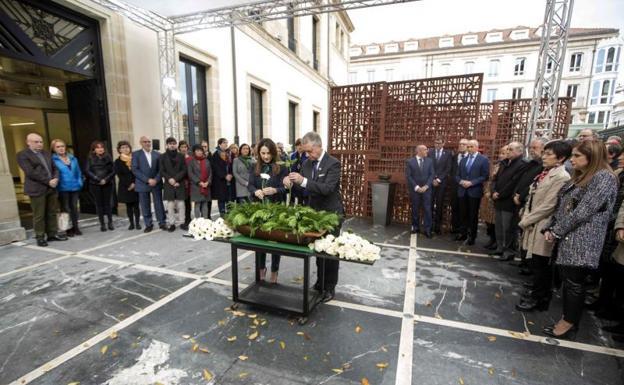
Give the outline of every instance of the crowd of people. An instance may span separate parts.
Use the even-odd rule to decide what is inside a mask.
[[[114,202],[125,204],[129,223],[128,230],[142,230],[147,233],[154,229],[154,218],[161,230],[175,232],[177,227],[186,231],[193,218],[211,218],[212,201],[216,200],[220,216],[225,217],[230,202],[268,201],[283,202],[287,199],[321,210],[331,210],[343,216],[344,212],[340,196],[340,166],[338,161],[323,151],[320,135],[311,132],[295,142],[295,150],[288,155],[282,144],[266,138],[255,144],[230,145],[227,139],[221,137],[212,153],[206,140],[189,148],[189,143],[171,137],[166,139],[164,153],[153,150],[151,140],[144,136],[140,138],[140,149],[134,152],[129,141],[121,141],[116,145],[117,159],[108,153],[104,141],[93,141],[83,169],[79,164],[77,158],[67,151],[66,143],[59,139],[53,139],[50,148],[52,153],[45,151],[42,136],[31,132],[26,138],[27,148],[17,154],[18,162],[25,174],[24,193],[30,197],[33,214],[33,224],[37,245],[44,247],[51,241],[63,241],[71,237],[82,235],[79,225],[79,197],[85,183],[93,200],[102,232],[115,230],[112,213]],[[314,288],[323,293],[325,300],[333,298],[338,276],[338,262],[330,261],[319,265],[319,278]],[[270,283],[277,283],[280,262],[280,255],[272,255]],[[66,213],[71,219],[71,225],[64,231],[59,231],[57,217],[60,202],[60,213]],[[266,254],[260,254],[259,276],[264,280],[266,275]],[[321,162],[326,172],[319,175]],[[144,230],[140,222],[141,214],[143,218]],[[303,168],[309,163],[313,169]],[[287,194],[287,188],[291,188],[292,194]]]
[[[615,341],[624,341],[624,243],[624,156],[621,137],[610,137],[603,143],[590,128],[581,131],[576,139],[548,141],[540,137],[530,143],[526,159],[524,144],[517,142],[510,142],[498,151],[498,159],[490,165],[490,161],[478,152],[479,144],[476,140],[461,139],[454,153],[444,148],[444,138],[436,139],[434,148],[429,151],[425,145],[418,146],[416,156],[406,162],[406,176],[412,204],[412,233],[422,232],[427,238],[440,231],[446,185],[451,189],[451,228],[456,240],[475,245],[480,209],[489,239],[483,246],[490,250],[489,256],[501,261],[510,261],[519,266],[519,273],[531,277],[523,285],[523,294],[516,308],[523,312],[548,310],[555,288],[562,291],[563,314],[557,322],[544,328],[542,333],[555,338],[572,339],[578,330],[584,308],[588,309],[601,319],[618,322],[601,327],[612,334]],[[597,296],[591,294],[588,288],[599,288]]]

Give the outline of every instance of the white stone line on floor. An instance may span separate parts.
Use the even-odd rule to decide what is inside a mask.
[[[45,265],[60,261],[68,258],[72,256],[70,255],[65,255],[45,261],[38,263],[37,263],[30,265],[4,273],[0,273],[0,278],[14,274],[26,271]]]
[[[421,322],[481,333],[486,334],[539,343],[546,345],[563,347],[578,350],[620,357],[624,357],[624,350],[594,345],[572,341],[556,339],[520,332],[479,325],[456,321],[436,318],[427,316],[415,315],[414,323]]]
[[[8,385],[22,385],[30,383],[41,376],[66,362],[108,338],[113,331],[118,332],[129,326],[175,299],[203,283],[203,280],[196,280],[177,290],[171,294],[159,300],[115,325],[73,348],[43,365],[28,373]]]
[[[410,245],[406,278],[403,312],[397,363],[397,367],[395,381],[396,385],[412,385],[412,372],[413,350],[414,340],[413,336],[414,330],[413,324],[415,304],[416,280],[416,259],[418,258],[417,251],[417,234],[412,234],[410,240]]]
[[[161,230],[159,229],[155,229],[148,233],[143,233],[133,236],[121,239],[90,248],[78,251],[77,253],[88,253],[92,251],[111,246],[128,241],[148,236],[161,232]]]
[[[418,247],[417,249],[418,251],[431,252],[460,255],[477,257],[486,258],[492,258],[492,257],[486,254],[460,251],[449,250],[430,248]]]
[[[394,244],[386,243],[382,243],[374,242],[375,245],[382,247],[387,247],[405,249],[410,249],[410,246],[404,245]]]
[[[368,306],[355,303],[346,302],[338,300],[333,300],[325,303],[327,305],[339,307],[344,308],[371,313],[393,317],[398,318],[403,318],[403,313],[400,311],[387,309]]]
[[[58,254],[65,255],[75,253],[72,251],[57,249],[50,247],[41,247],[36,245],[30,244],[24,244],[22,247],[34,250],[53,253],[54,254]]]
[[[122,266],[131,267],[140,270],[160,273],[168,275],[172,275],[192,279],[201,279],[201,275],[164,268],[148,265],[135,263],[119,260],[112,258],[102,257],[85,254],[79,253],[81,254],[72,255],[72,257],[90,260],[100,262]]]
[[[211,271],[202,277],[209,279],[214,277],[219,274],[223,271],[231,267],[231,261],[227,263],[226,263]],[[242,261],[250,255],[252,255],[254,252],[250,250],[245,252],[241,255],[238,256],[238,262]]]

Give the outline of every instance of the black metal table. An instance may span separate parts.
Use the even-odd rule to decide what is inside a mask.
[[[246,304],[262,308],[271,311],[282,311],[297,316],[300,324],[307,322],[307,317],[321,301],[323,292],[315,292],[310,298],[310,258],[322,258],[322,264],[326,259],[343,260],[331,255],[316,253],[307,247],[252,238],[240,235],[227,239],[219,239],[218,241],[231,244],[232,295],[233,302],[232,309],[236,308],[238,303]],[[303,287],[279,284],[272,284],[261,280],[258,268],[259,260],[259,253],[269,253],[289,257],[298,258],[303,261]],[[255,281],[239,292],[238,261],[238,250],[247,250],[255,252]],[[347,262],[351,262],[372,265],[374,262],[352,261]]]

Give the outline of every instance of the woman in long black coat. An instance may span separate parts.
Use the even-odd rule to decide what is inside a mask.
[[[135,184],[135,177],[131,170],[132,154],[132,149],[130,143],[126,141],[120,141],[117,145],[117,150],[120,155],[114,162],[115,171],[119,181],[118,185],[117,196],[118,202],[126,204],[126,210],[130,224],[128,230],[136,229],[141,230],[140,219],[140,214],[138,193],[134,190]]]
[[[212,168],[212,186],[211,184],[212,199],[218,200],[218,207],[221,217],[224,217],[226,213],[226,204],[231,198],[228,187],[228,184],[233,183],[232,165],[229,154],[227,150],[227,139],[221,138],[218,142],[218,147],[217,149],[209,160]]]
[[[248,186],[251,198],[256,201],[285,202],[286,190],[283,184],[283,180],[288,174],[288,169],[285,167],[276,163],[279,159],[276,145],[272,140],[264,138],[258,143],[258,161],[250,172]],[[277,283],[278,273],[281,255],[272,254],[271,259],[271,283]],[[261,279],[264,279],[266,272],[266,253],[258,253],[260,261],[258,267]]]

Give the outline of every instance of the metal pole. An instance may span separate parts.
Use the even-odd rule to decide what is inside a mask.
[[[234,110],[234,143],[239,144],[238,114],[238,106],[237,99],[238,101],[237,90],[237,73],[236,56],[235,33],[235,27],[231,26],[231,41],[232,63],[233,92]]]

